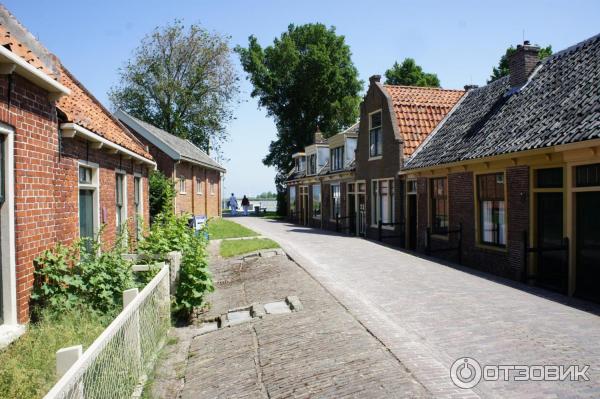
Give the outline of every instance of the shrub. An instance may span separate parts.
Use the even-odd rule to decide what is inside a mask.
[[[106,251],[100,251],[100,243],[96,240],[83,239],[70,246],[65,246],[59,243],[53,248],[42,253],[34,262],[34,289],[31,297],[32,303],[32,314],[36,320],[44,307],[48,312],[56,314],[71,310],[77,307],[86,308],[93,312],[104,314],[116,310],[122,303],[122,291],[135,286],[131,269],[131,263],[122,257],[122,245],[118,242],[113,249]]]
[[[188,226],[188,215],[175,216],[172,212],[164,212],[157,215],[146,238],[138,246],[139,253],[148,261],[153,261],[158,257],[164,260],[168,253],[174,251],[181,251],[182,257],[178,287],[174,295],[173,311],[176,315],[182,317],[189,317],[193,309],[202,305],[205,293],[213,290],[212,280],[208,268],[207,252],[206,247],[207,243],[204,232],[196,232]]]
[[[175,186],[174,182],[159,171],[153,171],[149,176],[149,201],[151,222],[154,222],[154,218],[161,213],[166,214],[173,213],[173,202],[176,195]]]

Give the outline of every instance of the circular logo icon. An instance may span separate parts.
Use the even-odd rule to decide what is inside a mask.
[[[453,383],[458,387],[464,389],[469,389],[475,387],[480,381],[482,377],[482,370],[480,364],[475,359],[468,357],[464,357],[456,360],[452,365],[450,371],[450,375]]]

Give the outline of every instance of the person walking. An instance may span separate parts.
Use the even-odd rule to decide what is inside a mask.
[[[250,205],[249,199],[248,199],[246,195],[244,195],[244,196],[241,203],[243,210],[243,214],[244,216],[248,216],[248,212]]]
[[[233,192],[228,202],[231,211],[231,215],[233,216],[237,216],[237,212],[238,204],[237,199],[234,194]]]

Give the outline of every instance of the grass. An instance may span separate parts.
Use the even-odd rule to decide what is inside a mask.
[[[222,241],[220,248],[220,255],[223,257],[231,257],[255,251],[265,249],[278,248],[279,246],[277,243],[269,239],[256,238],[254,239],[238,240]]]
[[[251,230],[236,223],[226,219],[221,218],[219,219],[211,219],[208,223],[208,231],[211,239],[218,239],[233,238],[248,237],[257,236],[258,234]]]
[[[284,220],[285,218],[286,217],[277,214],[276,212],[270,211],[263,215],[261,215],[262,218],[272,220]]]
[[[57,318],[45,317],[39,322],[30,324],[26,333],[8,347],[0,352],[0,398],[30,398],[43,397],[57,380],[56,373],[55,353],[59,348],[82,344],[85,350],[106,327],[110,323],[110,318],[95,316],[83,311],[74,311],[62,315]]]

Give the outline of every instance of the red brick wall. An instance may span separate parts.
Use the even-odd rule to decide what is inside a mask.
[[[106,242],[110,243],[114,239],[115,223],[114,169],[119,156],[86,149],[86,144],[76,139],[62,139],[63,153],[59,151],[58,125],[55,106],[48,101],[46,92],[17,75],[11,77],[0,76],[0,120],[14,127],[15,131],[14,157],[15,163],[15,231],[18,322],[25,323],[29,318],[28,304],[33,282],[33,261],[41,252],[54,246],[58,242],[69,243],[79,235],[78,204],[78,180],[77,159],[85,159],[89,155],[89,160],[100,164],[100,198],[101,208],[107,208],[107,227],[105,231]],[[128,191],[129,216],[133,215],[133,176],[127,175]],[[144,177],[144,208],[147,216],[148,204],[147,181]],[[131,173],[134,167],[139,170],[144,169],[137,165],[133,166],[131,160],[124,163],[124,169]],[[13,79],[12,89],[9,97],[8,80]]]
[[[453,173],[448,176],[449,204],[449,215],[450,229],[455,230],[462,222],[462,263],[477,269],[508,278],[517,279],[522,278],[523,266],[523,252],[522,233],[528,228],[529,212],[528,196],[529,184],[529,168],[525,166],[520,166],[506,169],[507,196],[506,200],[507,214],[507,245],[505,250],[478,246],[476,240],[476,225],[478,221],[475,214],[474,177],[472,172]],[[427,185],[429,180],[421,177],[418,182],[418,251],[425,251],[426,229],[429,225],[428,216]],[[431,241],[432,249],[458,246],[458,234],[451,234],[448,240],[444,240],[433,237]],[[437,252],[431,255],[453,261],[458,261],[457,251]]]

